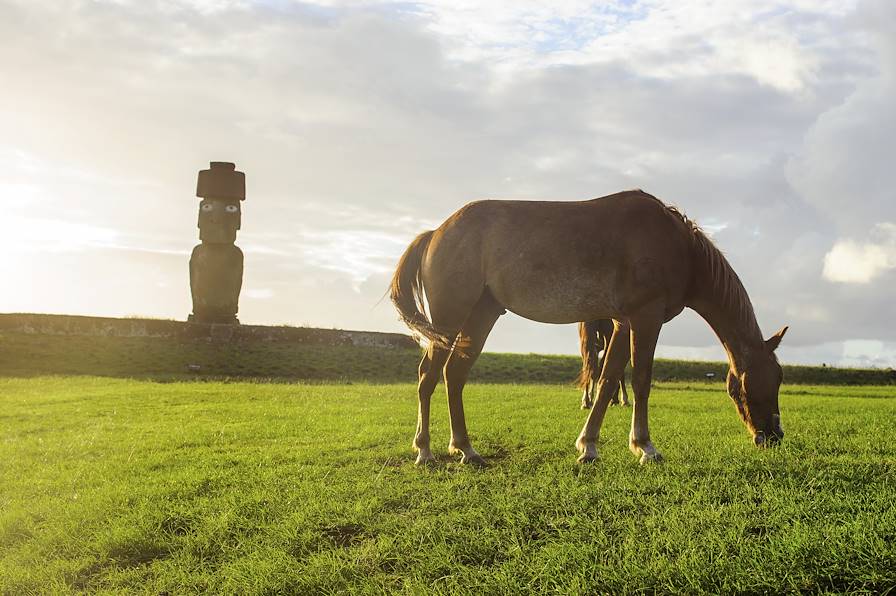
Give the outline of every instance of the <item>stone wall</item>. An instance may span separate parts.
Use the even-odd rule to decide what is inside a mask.
[[[93,317],[85,316],[12,313],[0,315],[0,332],[12,332],[51,335],[71,335],[137,337],[163,337],[221,342],[271,341],[307,344],[365,346],[388,348],[413,348],[418,345],[411,337],[404,334],[279,326],[207,324],[158,319]]]

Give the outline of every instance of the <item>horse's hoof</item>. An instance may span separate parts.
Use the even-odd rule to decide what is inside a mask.
[[[469,456],[464,455],[461,460],[461,464],[467,465],[471,465],[482,468],[488,467],[488,464],[484,458],[477,454],[474,454]]]
[[[582,403],[581,405],[581,409],[591,409],[591,405],[589,404]]]
[[[436,462],[435,458],[431,454],[427,456],[423,455],[419,453],[415,461],[415,466],[433,466]]]
[[[598,458],[597,455],[592,454],[582,453],[577,459],[577,463],[582,464],[588,464],[596,462]]]
[[[662,463],[664,460],[663,456],[658,452],[648,453],[644,452],[639,460],[641,465],[656,464]]]

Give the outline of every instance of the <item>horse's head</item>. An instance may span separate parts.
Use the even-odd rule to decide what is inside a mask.
[[[774,353],[788,328],[784,327],[780,331],[764,342],[763,348],[751,356],[750,362],[746,369],[737,373],[729,369],[727,380],[727,391],[735,404],[742,419],[752,434],[756,446],[771,446],[783,439],[784,433],[781,427],[778,399],[779,390],[783,377],[782,370]]]

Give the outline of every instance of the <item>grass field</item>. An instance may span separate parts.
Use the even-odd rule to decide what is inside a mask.
[[[449,437],[443,387],[434,398],[433,437],[440,464],[432,469],[416,469],[409,446],[415,423],[415,388],[411,385],[157,382],[89,377],[0,378],[0,584],[5,594],[88,592],[93,593],[442,593],[630,593],[639,591],[722,592],[884,592],[896,590],[896,404],[892,387],[785,387],[780,402],[787,439],[777,450],[756,450],[719,385],[658,384],[652,396],[652,433],[668,463],[641,468],[625,446],[630,410],[613,409],[607,414],[599,463],[578,467],[572,445],[584,419],[575,390],[565,385],[469,385],[466,414],[476,448],[493,463],[487,470],[463,467],[443,455]]]

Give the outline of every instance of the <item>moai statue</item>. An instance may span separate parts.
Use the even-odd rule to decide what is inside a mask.
[[[243,252],[235,245],[236,233],[241,227],[241,201],[245,200],[245,173],[235,170],[235,164],[227,162],[210,162],[210,169],[199,171],[196,195],[201,198],[198,220],[201,243],[194,248],[189,263],[193,313],[188,320],[201,323],[219,323],[238,324],[237,313],[243,273]]]

